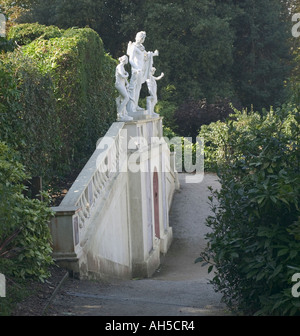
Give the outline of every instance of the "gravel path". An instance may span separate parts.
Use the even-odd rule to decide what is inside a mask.
[[[214,292],[213,288],[208,282],[209,276],[206,267],[193,263],[206,244],[204,237],[208,229],[205,225],[205,219],[210,212],[207,200],[209,193],[207,187],[211,186],[215,189],[220,188],[215,174],[206,174],[202,183],[194,184],[185,183],[185,174],[179,174],[181,189],[175,194],[170,215],[170,225],[173,229],[174,240],[167,255],[162,259],[161,265],[151,279],[120,281],[110,283],[87,281],[80,281],[72,279],[67,280],[49,308],[48,315],[56,315],[63,316],[67,315],[86,316],[220,316],[229,314],[220,302],[221,298],[219,294]]]

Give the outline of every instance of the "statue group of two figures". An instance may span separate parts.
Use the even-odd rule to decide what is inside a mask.
[[[116,69],[116,88],[120,94],[116,101],[117,105],[118,119],[120,121],[131,121],[136,117],[140,119],[147,116],[154,117],[160,116],[154,112],[155,105],[157,104],[157,85],[156,81],[161,79],[164,75],[162,72],[159,77],[155,77],[154,74],[156,70],[153,66],[153,57],[159,55],[159,51],[147,52],[143,46],[146,36],[146,32],[142,31],[137,33],[135,42],[129,42],[127,50],[127,54],[119,58],[119,64]],[[147,110],[146,110],[138,106],[142,86],[146,81],[150,95],[146,98],[147,104]],[[131,66],[131,77],[129,82],[129,73],[125,69],[125,65],[129,62]]]

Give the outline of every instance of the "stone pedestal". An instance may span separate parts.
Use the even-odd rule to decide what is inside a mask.
[[[154,114],[149,113],[149,111],[147,110],[143,110],[145,111],[133,112],[128,115],[133,118],[134,121],[147,120],[160,118],[161,117],[157,114],[156,113]]]

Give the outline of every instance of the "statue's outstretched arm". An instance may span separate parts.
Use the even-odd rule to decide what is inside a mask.
[[[159,80],[164,77],[164,73],[162,72],[160,76],[156,77],[153,76],[156,81]]]

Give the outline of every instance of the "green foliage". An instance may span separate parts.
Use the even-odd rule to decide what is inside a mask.
[[[52,26],[48,26],[40,25],[37,23],[32,24],[21,24],[12,26],[9,31],[7,38],[16,41],[18,45],[22,46],[28,44],[38,38],[47,40],[51,38],[60,37],[62,36],[62,31],[58,27]]]
[[[0,5],[0,12],[4,14],[8,20],[7,25],[8,26],[29,10],[35,4],[36,0],[1,0]]]
[[[289,59],[289,51],[288,40],[290,36],[290,31],[288,28],[288,22],[283,20],[281,15],[282,11],[282,4],[277,0],[269,0],[263,1],[255,0],[249,1],[247,0],[237,1],[236,10],[237,15],[231,22],[231,27],[235,31],[234,54],[234,59],[232,71],[232,77],[234,85],[234,89],[243,106],[249,108],[253,104],[255,110],[268,109],[270,105],[275,106],[280,106],[286,99],[286,94],[284,88],[284,82],[287,78],[290,70],[288,65]]]
[[[288,9],[289,9],[286,13],[286,21],[289,22],[289,26],[288,30],[289,34],[289,40],[291,59],[290,65],[292,70],[286,84],[289,94],[288,100],[292,101],[298,106],[300,106],[300,38],[294,37],[291,31],[296,22],[292,21],[292,18],[294,14],[300,13],[300,2],[297,0],[287,0],[286,3]]]
[[[17,26],[12,29],[12,36],[23,41],[34,36],[40,36],[27,45],[3,56],[1,66],[3,75],[12,87],[9,94],[14,96],[7,100],[5,91],[0,97],[3,101],[3,123],[1,123],[0,139],[7,141],[20,151],[22,160],[33,176],[43,176],[48,181],[69,171],[71,165],[82,165],[88,158],[93,151],[95,144],[99,137],[103,136],[111,124],[116,118],[114,77],[115,61],[104,52],[103,44],[97,33],[90,29],[70,29],[62,32],[52,27],[38,26],[34,24],[31,29],[29,24]],[[61,37],[49,38],[59,33]],[[1,90],[5,90],[1,85]],[[34,34],[30,35],[33,30]]]
[[[1,54],[0,63],[0,214],[0,271],[10,278],[22,278],[33,277],[43,281],[48,275],[48,267],[52,261],[49,229],[47,225],[52,214],[48,203],[27,199],[24,184],[29,178],[24,169],[24,164],[31,175],[44,177],[44,186],[65,174],[76,165],[82,165],[90,156],[99,137],[103,136],[116,117],[114,76],[116,61],[105,53],[101,39],[96,32],[90,29],[70,29],[65,31],[52,27],[26,24],[12,27],[10,31],[10,44],[15,40],[23,47]],[[17,157],[14,151],[7,147],[4,142],[20,152]],[[49,196],[43,193],[44,199]]]
[[[180,105],[191,98],[196,101],[206,98],[209,103],[214,103],[220,97],[238,101],[244,108],[254,104],[255,109],[278,105],[285,101],[284,81],[289,77],[289,46],[287,42],[291,34],[288,26],[290,19],[286,13],[294,4],[293,0],[282,2],[275,0],[262,1],[258,0],[246,1],[195,0],[167,2],[163,0],[130,1],[126,0],[64,0],[37,0],[31,7],[30,12],[18,18],[23,22],[37,22],[48,25],[55,25],[63,29],[88,26],[100,34],[108,51],[116,58],[126,53],[128,41],[133,41],[137,32],[144,29],[147,33],[145,44],[147,50],[159,50],[160,56],[155,59],[157,70],[165,72],[165,78],[159,86],[158,95],[163,100],[170,100],[163,97],[163,90],[170,86],[176,87],[176,104]]]
[[[19,108],[18,100],[19,98],[19,92],[17,88],[16,82],[14,80],[11,68],[5,65],[0,59],[0,117],[0,136],[1,140],[14,144],[14,148],[16,144],[16,139],[18,139],[18,130],[15,126],[18,120],[18,114],[17,112]]]
[[[0,37],[0,53],[4,51],[4,52],[13,51],[15,47],[15,46],[14,42],[3,37]]]
[[[244,314],[254,315],[300,315],[299,301],[291,296],[292,283],[291,279],[293,274],[299,271],[300,259],[299,230],[300,197],[300,118],[299,109],[290,105],[274,111],[259,113],[235,112],[234,119],[226,122],[219,138],[214,141],[214,146],[220,141],[220,148],[215,147],[220,159],[218,167],[220,180],[222,186],[219,192],[215,191],[210,199],[214,215],[207,218],[207,224],[213,231],[207,235],[208,245],[200,259],[210,262],[215,268],[215,275],[212,281],[216,289],[222,293],[224,300],[230,308]],[[221,124],[219,123],[213,130],[220,131]]]
[[[116,58],[120,57],[120,46],[127,40],[120,31],[121,20],[121,16],[124,10],[126,11],[127,1],[121,0],[112,0],[108,1],[100,0],[68,0],[64,1],[58,0],[36,0],[34,6],[31,6],[31,11],[22,15],[18,20],[19,23],[30,22],[38,22],[41,24],[50,25],[54,25],[62,29],[66,29],[74,27],[81,28],[89,27],[99,33],[104,42],[104,44],[113,57]]]
[[[178,126],[175,121],[174,114],[178,106],[174,103],[166,100],[162,100],[157,103],[157,104],[155,108],[157,114],[158,113],[162,118],[163,116],[163,122],[164,126],[173,130],[173,131],[177,131],[178,130]]]
[[[159,49],[160,55],[155,61],[158,72],[162,71],[166,74],[163,80],[166,85],[172,85],[176,86],[177,102],[181,102],[191,97],[195,98],[206,97],[210,100],[218,96],[232,96],[231,79],[227,76],[232,63],[232,51],[233,35],[227,18],[216,8],[216,3],[209,1],[198,1],[190,0],[184,2],[180,1],[168,2],[160,0],[132,3],[123,14],[123,20],[122,30],[125,34],[130,36],[130,40],[134,40],[137,30],[146,30],[147,38],[145,44],[148,50]],[[223,77],[217,76],[222,71]]]
[[[0,142],[0,244],[0,271],[7,276],[24,278],[29,276],[44,280],[48,275],[48,266],[52,263],[51,252],[52,254],[50,232],[48,226],[48,222],[53,214],[47,203],[36,200],[32,200],[24,197],[24,187],[23,182],[28,178],[23,165],[19,163],[15,152],[8,147],[2,142]]]
[[[3,67],[11,71],[7,73],[11,81],[12,89],[10,95],[14,94],[13,98],[6,101],[6,112],[3,116],[3,123],[0,125],[1,129],[0,138],[8,143],[19,151],[20,150],[22,163],[26,165],[32,175],[37,176],[45,176],[53,174],[53,166],[60,155],[56,152],[61,149],[58,145],[59,127],[55,112],[53,86],[51,78],[40,73],[32,59],[26,56],[22,52],[16,51],[6,58]],[[13,69],[17,69],[17,73],[13,74]]]
[[[0,303],[0,316],[11,316],[12,312],[15,308],[17,303],[21,302],[25,299],[30,295],[33,293],[27,290],[29,289],[26,286],[27,279],[15,279],[15,277],[12,283],[9,278],[6,278],[7,282],[6,291],[6,296],[5,298],[1,298]],[[30,290],[32,289],[31,287]]]
[[[178,137],[178,133],[177,135],[171,128],[164,125],[163,126],[163,136],[166,137],[171,140],[173,138]]]
[[[227,139],[228,141],[228,127],[226,123],[221,121],[217,121],[207,125],[203,125],[198,136],[204,138],[204,151],[205,163],[204,161],[206,171],[217,172],[218,166],[222,161],[224,157],[228,150]]]

